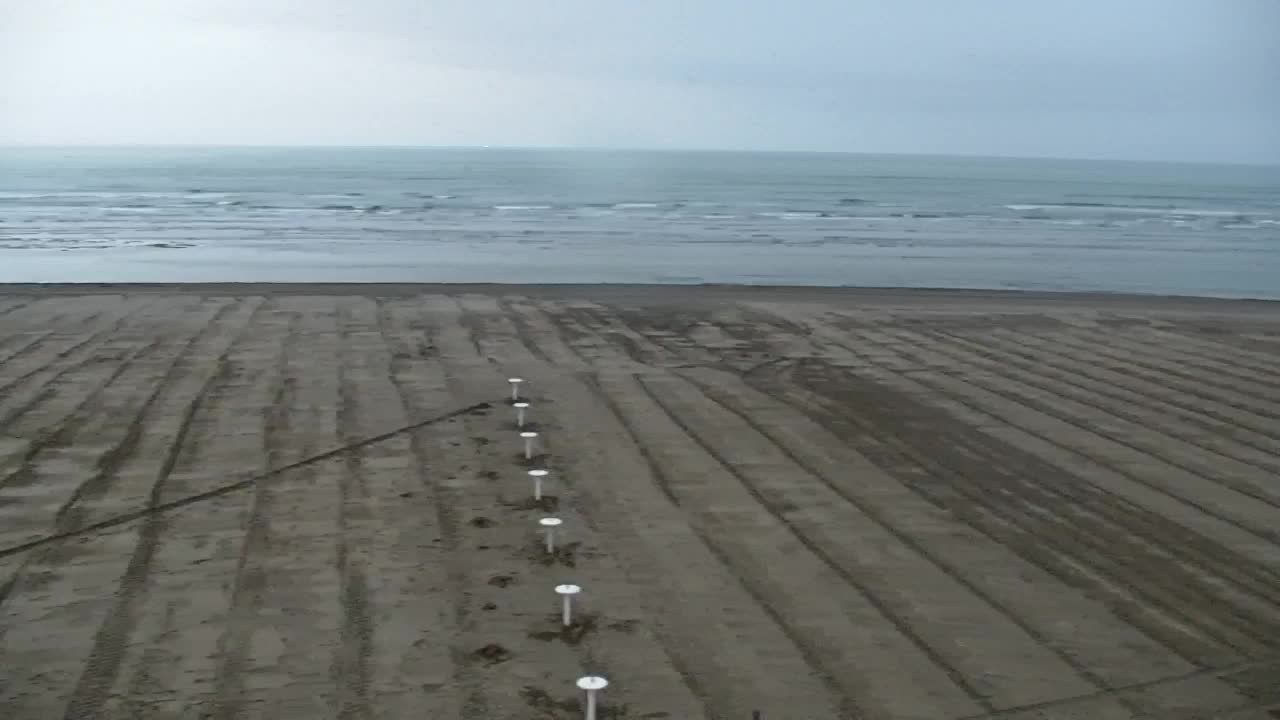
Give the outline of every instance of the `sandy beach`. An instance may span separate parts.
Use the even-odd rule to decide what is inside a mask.
[[[583,700],[573,681],[587,672],[607,676],[602,717],[612,720],[747,720],[908,719],[1273,720],[1280,717],[1280,303],[1126,296],[911,290],[616,286],[242,285],[0,286],[0,718],[579,719]],[[522,376],[539,444],[526,462],[509,403],[508,376]],[[554,585],[580,584],[575,624],[562,629]],[[565,521],[557,553],[545,554],[536,522],[551,513]],[[531,499],[530,466],[550,470],[544,502]],[[76,530],[151,507],[158,510],[93,532]]]

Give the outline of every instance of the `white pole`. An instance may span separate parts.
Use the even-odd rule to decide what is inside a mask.
[[[525,410],[531,405],[526,402],[517,402],[512,405],[516,408],[517,414],[517,424],[519,428],[523,428],[525,424]]]
[[[539,522],[545,531],[545,540],[546,550],[548,554],[554,554],[555,550],[555,529],[562,524],[562,519],[551,517],[542,518]]]
[[[531,460],[533,455],[533,447],[534,439],[538,437],[538,433],[530,431],[528,432],[521,432],[520,435],[524,440],[524,452],[526,460]]]
[[[536,469],[528,471],[529,475],[534,478],[534,500],[542,500],[542,494],[543,478],[548,475],[548,470]]]
[[[508,382],[511,384],[512,392],[511,398],[514,402],[519,399],[519,385],[524,381],[520,378],[509,378]]]
[[[562,596],[562,623],[565,627],[569,627],[572,623],[572,597],[582,591],[579,586],[570,584],[565,584],[556,586],[555,591]]]
[[[605,678],[596,676],[587,676],[579,679],[577,682],[578,687],[586,691],[587,695],[586,715],[585,716],[586,720],[596,720],[596,693],[607,686],[608,682]]]

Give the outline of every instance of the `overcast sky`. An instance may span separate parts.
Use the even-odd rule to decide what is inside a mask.
[[[0,144],[158,143],[608,146],[932,153],[1280,163],[1280,0],[184,0],[0,0]]]

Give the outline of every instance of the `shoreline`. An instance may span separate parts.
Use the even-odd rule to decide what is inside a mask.
[[[198,282],[0,283],[0,295],[26,296],[45,295],[145,294],[244,295],[372,295],[382,297],[400,297],[423,294],[524,295],[534,297],[588,297],[592,299],[626,300],[649,294],[654,304],[709,301],[752,296],[759,299],[820,302],[853,300],[878,304],[904,301],[914,303],[961,301],[1041,302],[1099,305],[1229,305],[1236,309],[1252,306],[1280,310],[1280,298],[1238,297],[1096,291],[1071,291],[891,286],[760,285],[723,283],[685,284],[635,283],[530,283],[272,282],[249,281],[245,282]]]

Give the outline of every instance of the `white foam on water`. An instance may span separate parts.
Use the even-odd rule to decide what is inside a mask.
[[[639,209],[656,208],[660,206],[656,203],[631,202],[627,203],[616,203],[613,207],[617,209]]]
[[[1174,209],[1167,211],[1167,214],[1174,216],[1216,217],[1233,217],[1246,215],[1247,213],[1243,211],[1229,210],[1207,210],[1185,209]]]
[[[505,211],[525,211],[546,210],[553,209],[548,205],[496,205],[493,209]]]

